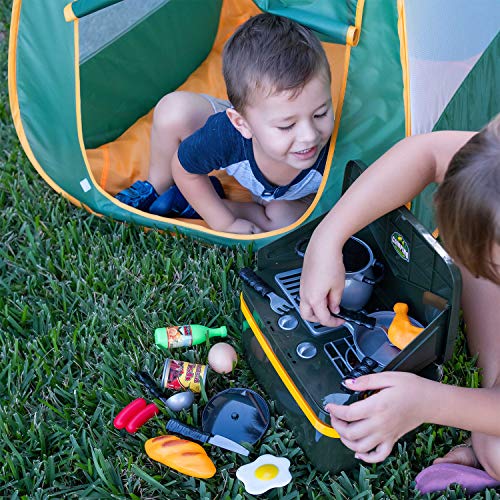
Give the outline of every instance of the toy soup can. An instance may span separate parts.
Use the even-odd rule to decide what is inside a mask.
[[[162,386],[167,389],[180,390],[185,390],[189,389],[193,392],[197,393],[201,392],[201,383],[205,384],[208,370],[207,365],[197,364],[185,361],[174,360],[169,358],[167,358],[165,362],[162,378]]]

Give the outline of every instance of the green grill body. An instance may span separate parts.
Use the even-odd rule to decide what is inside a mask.
[[[354,454],[341,443],[340,439],[324,435],[307,417],[293,393],[286,384],[291,382],[315,416],[316,421],[329,425],[330,419],[323,406],[328,402],[348,405],[360,396],[346,394],[341,388],[340,382],[361,359],[354,357],[348,346],[353,346],[352,330],[342,327],[320,335],[312,334],[296,311],[290,313],[298,319],[298,327],[289,331],[283,330],[278,323],[280,316],[270,309],[268,299],[245,285],[242,298],[248,309],[243,336],[243,343],[248,361],[258,380],[283,415],[312,464],[321,471],[338,472],[355,466]],[[410,315],[425,327],[424,331],[382,369],[413,372],[434,379],[438,378],[440,365],[451,357],[458,327],[461,280],[459,272],[447,254],[422,225],[404,206],[373,222],[356,235],[370,246],[376,259],[385,266],[385,276],[375,287],[365,312],[391,311],[396,302],[408,303]],[[302,259],[296,252],[297,244],[310,237],[320,218],[260,249],[257,254],[258,262],[257,272],[282,298],[284,294],[275,279],[277,274],[301,267]],[[350,162],[346,170],[344,190],[350,185],[365,166],[357,162]],[[337,360],[335,367],[329,354],[331,342],[341,351],[345,347],[348,366]],[[316,356],[306,360],[298,354],[296,347],[306,341],[316,348]],[[393,245],[393,236],[397,232],[406,243],[410,260],[405,260]],[[266,354],[261,339],[271,348],[271,355]],[[283,368],[285,375],[275,368],[276,362]]]

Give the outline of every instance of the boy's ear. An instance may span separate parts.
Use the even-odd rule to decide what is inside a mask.
[[[252,131],[248,123],[244,117],[237,111],[233,108],[226,109],[226,113],[233,126],[240,132],[243,137],[247,139],[251,139],[253,135]]]

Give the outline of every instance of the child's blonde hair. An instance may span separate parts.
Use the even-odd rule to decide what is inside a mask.
[[[438,226],[445,245],[451,256],[460,262],[473,274],[500,284],[500,274],[499,263],[494,263],[493,254],[494,245],[500,245],[500,114],[468,141],[452,158],[444,179],[435,196]]]
[[[269,95],[285,91],[291,91],[293,96],[299,93],[312,78],[319,74],[330,80],[331,76],[328,60],[319,40],[309,29],[285,17],[264,13],[253,17],[240,26],[226,43],[223,53],[223,72],[229,100],[235,109],[242,113],[251,100],[253,93],[257,90],[265,90]]]

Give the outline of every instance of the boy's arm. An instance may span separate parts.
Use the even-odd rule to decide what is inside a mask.
[[[339,433],[344,444],[354,451],[357,457],[367,462],[379,462],[388,456],[395,442],[406,433],[423,423],[431,423],[455,427],[494,436],[500,436],[498,417],[500,413],[500,386],[484,389],[475,389],[452,386],[428,380],[410,373],[392,372],[383,372],[357,378],[354,382],[346,383],[349,388],[357,391],[376,390],[380,391],[367,398],[347,406],[328,404],[326,410],[330,412],[333,426]]]
[[[443,178],[452,156],[475,134],[470,132],[444,131],[407,138],[399,142],[376,161],[359,177],[341,198],[313,233],[305,255],[301,281],[300,295],[301,313],[305,320],[316,321],[328,326],[337,326],[342,322],[331,316],[330,311],[337,312],[344,285],[345,273],[342,261],[342,247],[349,237],[379,217],[411,200],[432,182],[440,182]]]
[[[182,166],[176,153],[172,160],[172,173],[175,183],[188,201],[212,229],[220,231],[243,234],[249,234],[261,232],[259,228],[253,223],[247,220],[236,218],[226,205],[219,197],[209,180],[207,175],[189,173]]]

